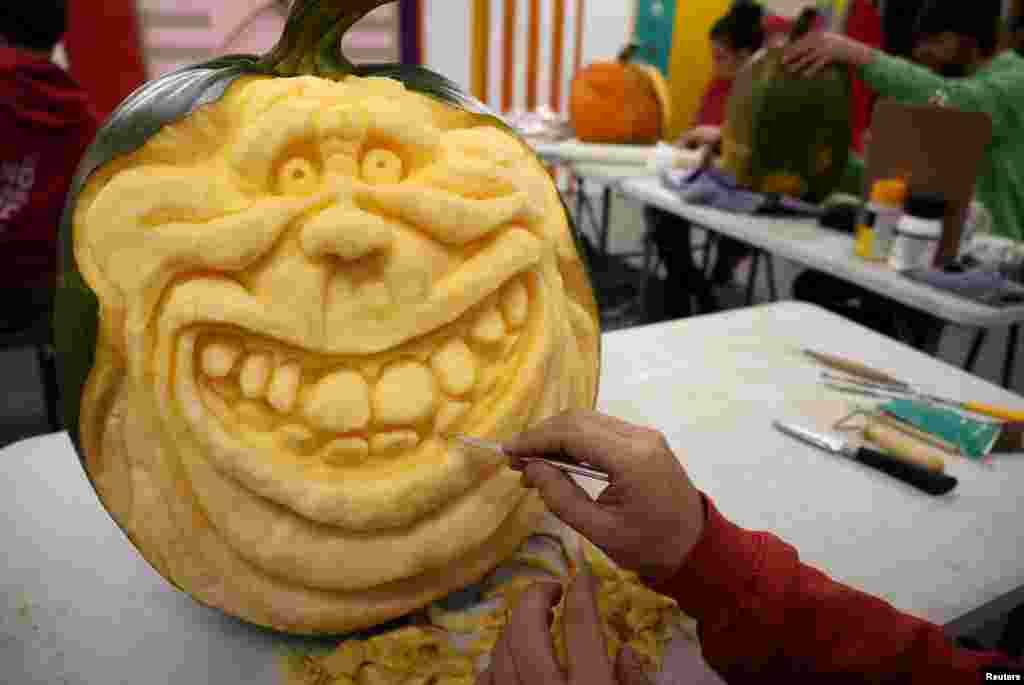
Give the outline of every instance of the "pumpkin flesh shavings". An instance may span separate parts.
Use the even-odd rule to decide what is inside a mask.
[[[433,625],[401,628],[364,641],[347,640],[326,656],[295,657],[287,666],[289,685],[326,685],[332,683],[370,683],[442,685],[469,682],[483,670],[513,610],[525,592],[537,582],[567,582],[577,573],[573,557],[563,549],[567,571],[561,571],[557,562],[524,552],[541,537],[534,535],[521,547],[520,552],[493,572],[497,575],[509,565],[533,564],[539,557],[544,561],[537,566],[556,573],[520,575],[507,578],[484,592],[482,603],[465,610],[449,611],[434,603],[427,612]],[[696,623],[680,611],[675,601],[643,587],[636,574],[619,568],[593,546],[581,540],[583,559],[598,580],[597,606],[612,663],[624,644],[636,650],[647,672],[659,673],[669,641],[679,636],[697,643]],[[562,621],[565,596],[554,608],[551,630],[556,657],[564,670],[568,665]]]

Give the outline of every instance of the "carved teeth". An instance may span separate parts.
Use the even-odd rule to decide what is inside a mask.
[[[328,375],[313,388],[303,408],[304,416],[314,425],[328,432],[343,433],[366,428],[370,419],[370,388],[361,375],[353,371],[344,370]]]
[[[369,455],[369,445],[366,440],[358,438],[345,438],[332,441],[325,446],[320,455],[321,459],[329,464],[337,466],[354,466],[363,463]]]
[[[521,281],[517,280],[507,285],[502,294],[501,307],[506,320],[510,327],[515,328],[521,326],[527,319],[529,303],[527,289]]]
[[[506,329],[504,320],[496,309],[492,307],[485,310],[480,316],[474,324],[471,330],[471,337],[478,342],[490,344],[498,341],[502,339],[506,333]]]
[[[419,444],[419,436],[415,431],[407,430],[399,430],[373,435],[371,438],[370,448],[375,456],[384,456],[394,454],[414,448]]]
[[[206,375],[212,378],[223,378],[231,372],[240,353],[240,350],[232,346],[220,343],[213,343],[206,346],[202,353],[202,358],[201,362],[203,371]]]
[[[450,395],[461,395],[469,391],[475,383],[477,372],[477,361],[473,353],[463,340],[458,339],[450,341],[434,354],[431,360],[432,367],[443,390]]]
[[[436,398],[435,378],[427,367],[417,362],[403,362],[386,369],[377,382],[373,391],[373,406],[375,419],[386,424],[413,424],[428,418],[435,408]]]
[[[268,403],[282,413],[290,412],[295,402],[301,377],[301,366],[297,363],[289,363],[277,368],[274,373],[267,395]]]
[[[510,368],[520,332],[529,314],[529,293],[525,284],[520,280],[506,284],[499,294],[467,317],[470,329],[465,338],[452,338],[435,348],[431,343],[412,346],[399,361],[378,355],[362,360],[358,371],[343,368],[328,374],[309,388],[303,381],[306,373],[292,350],[245,352],[242,343],[216,338],[201,348],[199,366],[205,376],[203,398],[221,421],[242,425],[265,437],[267,449],[280,447],[305,456],[325,439],[329,440],[316,455],[325,463],[337,466],[359,466],[372,456],[391,456],[420,446],[423,423],[433,424],[426,430],[440,435],[458,427],[473,410],[473,402],[491,392]],[[367,282],[352,294],[382,301],[391,299],[386,284]],[[466,341],[490,345],[487,357],[496,356],[493,361],[482,360]],[[297,410],[298,417],[281,416]]]
[[[271,365],[268,357],[261,354],[253,354],[246,358],[241,369],[239,381],[243,396],[249,399],[257,399],[262,397],[271,372]]]
[[[449,401],[439,410],[435,417],[434,425],[434,429],[437,434],[444,434],[469,411],[472,405],[468,402],[456,401]]]
[[[370,281],[356,290],[355,297],[368,307],[372,309],[377,309],[386,308],[392,305],[392,299],[391,294],[388,288],[383,282],[377,281]]]
[[[296,424],[290,424],[280,429],[279,434],[286,446],[296,452],[301,453],[305,453],[313,446],[314,440],[314,433],[304,426]]]

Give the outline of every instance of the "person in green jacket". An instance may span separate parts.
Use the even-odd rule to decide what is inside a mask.
[[[1024,240],[1024,58],[1011,49],[998,53],[1002,9],[1000,0],[931,0],[923,6],[915,25],[914,63],[885,53],[829,31],[809,34],[787,49],[786,65],[795,72],[810,75],[832,62],[848,63],[879,96],[908,104],[941,103],[961,110],[987,113],[992,119],[993,135],[985,154],[974,197],[992,213],[994,233],[1017,240]],[[898,320],[910,321],[920,347],[933,347],[942,327],[931,317],[909,309],[818,272],[804,272],[794,285],[794,297],[821,305],[845,315],[859,309],[852,318],[891,335]],[[862,176],[863,163],[854,159],[851,177]]]

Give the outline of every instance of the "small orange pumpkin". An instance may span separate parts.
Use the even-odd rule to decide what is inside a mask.
[[[630,61],[636,49],[636,45],[630,45],[621,52],[617,61],[594,63],[580,71],[573,80],[570,96],[570,117],[578,140],[588,143],[653,145],[666,134],[670,112],[669,98],[667,86],[659,71],[654,67]]]

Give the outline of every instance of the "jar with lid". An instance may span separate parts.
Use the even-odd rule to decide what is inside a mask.
[[[946,212],[947,202],[942,195],[928,193],[910,193],[903,212],[896,229],[889,261],[890,267],[900,271],[906,271],[923,268],[930,268],[934,263],[942,236],[943,220]]]
[[[880,261],[887,260],[891,251],[896,229],[903,213],[903,208],[907,195],[907,183],[902,178],[877,180],[872,187],[868,208],[874,215],[873,259]]]

